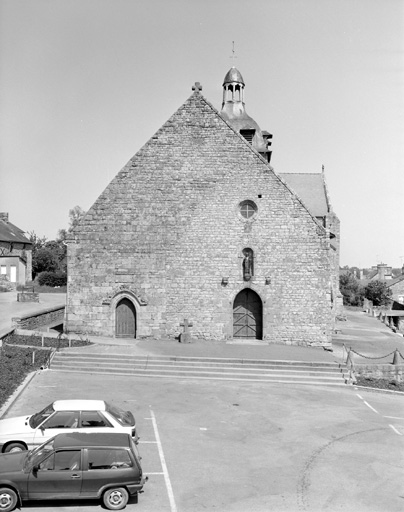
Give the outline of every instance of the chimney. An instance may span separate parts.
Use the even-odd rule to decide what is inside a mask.
[[[384,281],[386,277],[387,269],[388,268],[386,264],[382,263],[377,265],[378,275],[378,279],[382,281]]]
[[[9,213],[7,212],[0,212],[0,220],[5,221],[3,222],[8,222],[9,220]]]

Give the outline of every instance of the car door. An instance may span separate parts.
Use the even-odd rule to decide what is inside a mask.
[[[100,488],[107,484],[115,485],[119,486],[127,484],[133,484],[137,481],[135,476],[139,476],[139,469],[132,459],[128,450],[114,447],[108,448],[101,448],[96,447],[87,449],[83,459],[84,466],[82,486],[82,497],[92,497],[96,496]]]
[[[54,452],[43,460],[39,465],[31,469],[28,481],[28,499],[70,499],[80,496],[82,484],[82,473],[81,450],[75,449],[62,449]]]
[[[77,431],[79,420],[79,411],[57,411],[49,417],[35,430],[34,441],[34,445],[38,446],[57,434]]]

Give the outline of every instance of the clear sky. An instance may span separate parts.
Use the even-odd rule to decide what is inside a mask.
[[[246,83],[245,94],[246,110],[262,128],[274,134],[272,164],[276,172],[320,172],[323,164],[332,204],[341,221],[341,265],[367,267],[383,262],[398,268],[404,261],[404,0],[0,0],[0,211],[9,212],[10,221],[27,232],[55,239],[59,229],[68,227],[68,210],[78,205],[87,211],[119,170],[190,96],[195,81],[203,85],[202,94],[219,110],[221,106],[223,77],[233,64],[239,69]],[[230,59],[234,40],[236,59]]]

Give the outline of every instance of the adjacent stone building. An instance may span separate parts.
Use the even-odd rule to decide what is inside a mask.
[[[66,331],[83,331],[100,335],[166,339],[177,337],[188,323],[193,337],[212,340],[251,339],[290,344],[325,345],[330,343],[338,297],[339,241],[339,222],[331,207],[323,174],[277,174],[270,165],[272,135],[262,130],[246,113],[244,99],[244,81],[239,71],[232,67],[224,79],[222,110],[218,111],[203,97],[199,83],[195,84],[192,95],[139,151],[115,177],[87,213],[68,242],[68,287],[65,326]]]
[[[25,285],[26,281],[31,281],[32,277],[32,242],[24,235],[24,231],[13,224],[9,220],[9,214],[3,211],[0,215],[0,280],[4,279],[14,287],[18,284]]]

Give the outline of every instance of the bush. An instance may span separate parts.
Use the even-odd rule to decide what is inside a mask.
[[[38,282],[40,286],[44,286],[59,287],[67,285],[67,274],[63,272],[41,272],[38,277]]]

